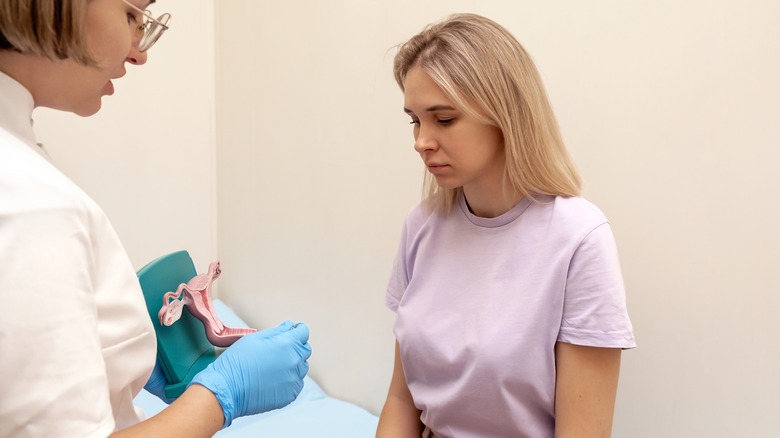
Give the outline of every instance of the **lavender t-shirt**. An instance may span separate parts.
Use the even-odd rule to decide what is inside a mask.
[[[424,424],[440,437],[553,437],[554,431],[555,360],[554,347],[557,341],[580,345],[632,349],[635,344],[625,302],[625,292],[616,247],[607,219],[594,205],[579,197],[547,197],[534,202],[525,199],[508,212],[496,218],[481,218],[470,213],[462,195],[449,215],[428,214],[419,205],[407,216],[386,297],[387,306],[398,313],[394,330],[398,342],[407,383]]]

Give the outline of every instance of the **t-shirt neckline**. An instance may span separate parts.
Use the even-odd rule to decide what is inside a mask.
[[[465,217],[474,225],[485,228],[495,228],[504,226],[512,222],[523,214],[530,205],[532,201],[528,197],[524,197],[512,208],[503,214],[493,218],[487,218],[478,216],[470,211],[465,198],[465,196],[462,191],[458,198],[458,202]]]

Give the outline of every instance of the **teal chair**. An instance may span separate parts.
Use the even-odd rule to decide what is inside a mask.
[[[215,360],[221,350],[214,347],[207,338],[202,323],[190,313],[186,306],[182,310],[181,318],[174,324],[170,326],[161,325],[158,317],[158,313],[163,303],[163,297],[166,292],[175,291],[181,283],[186,283],[198,274],[188,251],[179,251],[161,257],[149,263],[137,272],[145,300],[148,312],[154,326],[157,340],[157,358],[167,378],[165,393],[166,397],[173,398],[180,396],[195,375]]]

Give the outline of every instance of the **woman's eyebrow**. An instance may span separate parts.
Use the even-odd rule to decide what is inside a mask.
[[[426,112],[432,112],[437,111],[448,110],[455,111],[456,109],[455,107],[448,105],[434,105],[425,109]],[[413,111],[407,108],[404,108],[404,112],[408,114],[413,114]]]

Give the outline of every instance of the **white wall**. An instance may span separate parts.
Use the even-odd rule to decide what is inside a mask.
[[[36,135],[45,145],[55,163],[99,203],[107,213],[137,269],[160,255],[183,249],[189,250],[199,269],[205,270],[210,260],[217,258],[215,198],[216,190],[215,159],[213,51],[214,43],[213,6],[210,0],[163,0],[152,6],[155,16],[169,11],[172,15],[171,28],[149,52],[148,62],[142,67],[127,65],[127,76],[115,81],[116,94],[103,99],[103,108],[97,115],[87,118],[41,108],[34,112]]]
[[[107,209],[137,266],[165,252],[188,247],[202,269],[217,255],[222,261],[221,296],[252,324],[265,328],[287,318],[306,321],[312,329],[311,373],[328,392],[379,413],[392,369],[392,314],[383,306],[384,290],[404,215],[418,201],[422,170],[413,151],[400,95],[390,75],[393,46],[452,11],[472,11],[485,14],[510,28],[538,61],[566,139],[586,177],[586,194],[610,216],[621,251],[631,314],[640,348],[624,353],[614,437],[718,437],[778,435],[780,345],[773,339],[778,331],[780,220],[780,122],[780,45],[780,3],[769,1],[595,1],[354,1],[163,0],[153,8],[174,13],[173,27],[153,50],[148,66],[131,69],[99,116],[86,120],[43,111],[36,113],[37,132],[59,163]],[[212,58],[212,7],[216,29],[216,59]],[[194,216],[181,213],[195,206]]]

